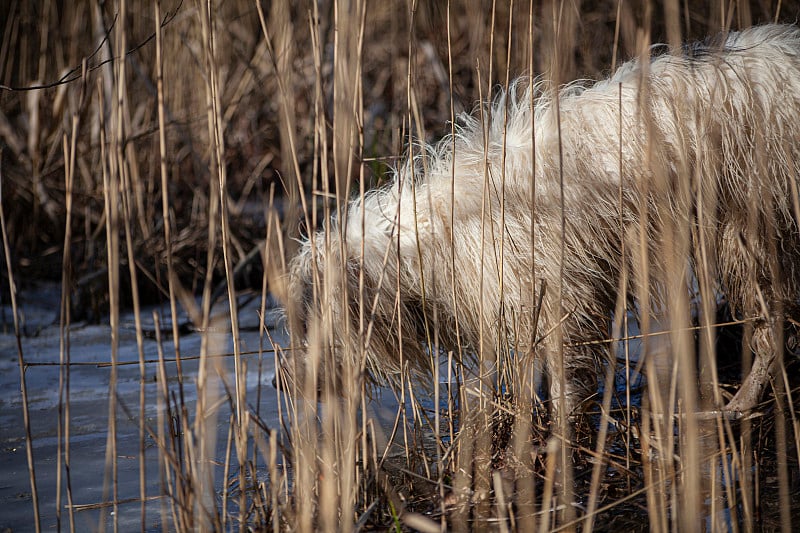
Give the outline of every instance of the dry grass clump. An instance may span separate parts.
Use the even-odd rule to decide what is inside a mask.
[[[5,2],[0,5],[0,157],[5,235],[10,255],[3,288],[43,278],[60,280],[64,288],[60,328],[68,340],[69,322],[85,318],[106,321],[118,333],[120,309],[158,301],[170,303],[172,325],[153,327],[159,343],[159,363],[146,362],[142,349],[143,325],[136,324],[141,369],[156,364],[158,392],[148,398],[142,381],[139,409],[115,401],[118,336],[112,336],[109,394],[108,508],[118,509],[115,420],[123,415],[138,422],[142,465],[146,439],[157,449],[162,492],[151,495],[140,480],[142,527],[154,520],[145,503],[157,498],[162,529],[347,530],[363,529],[543,531],[569,529],[756,529],[762,517],[787,531],[798,515],[797,460],[800,426],[791,369],[785,372],[761,418],[734,423],[717,415],[702,421],[649,404],[630,358],[633,343],[618,343],[619,360],[599,364],[607,395],[588,407],[591,415],[573,438],[547,420],[548,405],[513,393],[534,379],[520,374],[508,345],[490,382],[475,382],[453,353],[436,371],[430,392],[405,375],[395,391],[371,391],[358,364],[344,370],[347,386],[332,390],[316,383],[247,395],[248,368],[240,347],[236,293],[242,287],[286,297],[283,275],[299,234],[325,226],[352,194],[362,194],[385,177],[386,169],[408,146],[446,134],[448,122],[516,75],[548,73],[555,84],[579,78],[597,78],[654,42],[677,43],[760,22],[796,20],[800,9],[798,2],[647,2],[407,1],[326,0],[315,2],[178,1],[118,2]],[[183,311],[204,338],[195,373],[182,370],[178,325]],[[57,469],[69,464],[69,341],[62,350],[60,398],[65,407]],[[233,333],[232,373],[214,357],[223,351],[208,333],[223,328]],[[398,407],[386,428],[369,414],[371,393]],[[269,428],[259,415],[261,397],[278,402],[284,426]],[[58,487],[57,517],[74,526],[75,505],[62,501]],[[694,332],[680,337],[694,354],[707,339]],[[222,404],[230,406],[228,433],[216,434]],[[212,315],[212,301],[228,298],[228,316]],[[173,335],[175,354],[163,353],[160,335]],[[276,360],[302,342],[296,338],[277,350]],[[158,405],[158,419],[145,421],[146,405]],[[170,358],[178,364],[174,380],[166,368]],[[326,355],[320,341],[312,363]],[[726,350],[739,363],[741,347]],[[197,395],[193,409],[184,397]]]

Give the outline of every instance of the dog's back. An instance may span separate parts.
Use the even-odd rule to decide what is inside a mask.
[[[692,264],[707,302],[722,289],[737,313],[746,318],[758,317],[753,337],[755,367],[729,408],[742,411],[753,407],[771,377],[785,314],[796,313],[800,284],[800,252],[797,162],[800,156],[800,36],[797,27],[769,25],[729,34],[716,42],[690,46],[647,62],[627,62],[609,79],[587,87],[572,84],[555,96],[519,81],[478,116],[464,117],[455,137],[416,151],[399,167],[391,184],[351,203],[346,224],[305,244],[293,268],[297,290],[341,270],[325,303],[325,312],[347,327],[332,326],[334,365],[341,353],[364,354],[368,371],[392,380],[407,365],[423,373],[432,367],[428,341],[466,356],[494,351],[500,338],[519,354],[541,356],[551,377],[551,396],[571,408],[595,388],[595,359],[604,346],[582,342],[605,339],[619,293],[646,313],[661,314],[667,323],[678,272]],[[541,310],[535,309],[543,286],[547,286]],[[319,304],[306,298],[302,305],[313,308]],[[680,290],[688,291],[685,275]]]

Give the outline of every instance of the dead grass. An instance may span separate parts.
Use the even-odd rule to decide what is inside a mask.
[[[86,318],[119,327],[119,309],[164,301],[171,309],[179,382],[168,382],[163,350],[159,349],[159,393],[155,399],[140,394],[139,414],[116,402],[114,372],[109,383],[108,501],[118,507],[115,420],[123,413],[139,420],[140,457],[143,462],[145,437],[157,443],[163,494],[147,494],[142,473],[140,498],[143,529],[147,499],[161,495],[160,527],[181,530],[490,529],[526,531],[650,529],[656,531],[789,529],[798,516],[797,463],[800,430],[790,370],[761,418],[743,422],[682,416],[700,405],[691,372],[665,389],[648,392],[613,384],[632,369],[627,358],[598,369],[607,376],[604,398],[598,398],[589,425],[567,443],[567,429],[548,426],[546,404],[527,403],[513,391],[528,377],[518,375],[513,357],[502,361],[494,390],[468,387],[458,364],[443,365],[431,397],[407,380],[397,391],[396,424],[387,437],[366,414],[369,392],[357,364],[349,370],[352,386],[316,402],[316,389],[277,391],[286,426],[267,429],[244,390],[248,370],[235,341],[232,375],[212,356],[222,351],[205,336],[197,376],[190,376],[198,398],[195,413],[186,406],[177,317],[181,306],[201,333],[222,326],[238,337],[236,291],[246,287],[283,296],[281,276],[300,236],[346,210],[345,199],[384,180],[385,169],[416,139],[431,140],[447,132],[447,122],[517,74],[548,72],[555,83],[603,76],[615,63],[645,52],[651,42],[678,42],[769,20],[794,21],[800,12],[798,2],[626,2],[426,1],[418,2],[347,0],[298,3],[277,0],[268,7],[245,1],[120,2],[4,2],[0,12],[4,35],[0,48],[0,154],[6,271],[3,289],[45,277],[63,282],[62,328]],[[65,407],[59,430],[59,496],[64,483],[68,503],[56,502],[62,527],[75,524],[69,466],[69,339],[64,332],[60,397]],[[706,357],[710,348],[676,316],[684,332],[674,335],[675,344]],[[215,422],[220,402],[231,404],[229,433],[217,435]],[[218,324],[212,323],[212,302],[227,296],[231,315]],[[144,421],[145,401],[159,405],[158,421]],[[669,393],[684,399],[683,414],[672,411]],[[224,463],[223,479],[215,479],[210,460]],[[216,439],[227,439],[225,457],[215,457]],[[32,491],[36,495],[34,457],[29,457]]]

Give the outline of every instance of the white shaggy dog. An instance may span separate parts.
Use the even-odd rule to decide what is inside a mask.
[[[544,361],[552,399],[570,411],[596,387],[595,357],[608,346],[582,342],[609,338],[609,321],[621,289],[626,306],[663,316],[672,304],[666,264],[691,265],[696,272],[706,272],[714,293],[722,290],[737,315],[753,320],[753,368],[727,409],[741,412],[755,406],[774,372],[780,332],[787,317],[797,317],[800,288],[800,245],[798,197],[800,153],[800,31],[794,26],[769,25],[750,29],[654,58],[646,66],[635,60],[623,65],[611,78],[587,87],[570,85],[553,98],[520,82],[475,116],[463,118],[455,134],[405,160],[390,184],[351,201],[345,220],[309,237],[290,267],[289,329],[307,342],[285,366],[291,375],[314,375],[315,383],[328,384],[364,374],[392,381],[404,370],[431,372],[433,354],[445,350],[475,359],[505,345],[521,360],[528,356]],[[349,365],[357,371],[344,377],[341,369]],[[622,272],[630,273],[622,288]]]

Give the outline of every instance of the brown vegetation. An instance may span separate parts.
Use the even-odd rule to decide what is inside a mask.
[[[85,316],[119,328],[119,308],[160,301],[170,302],[177,341],[179,300],[199,331],[209,330],[212,300],[244,287],[285,294],[280,275],[295,250],[297,236],[323,224],[349,197],[385,180],[387,167],[416,139],[432,140],[448,132],[448,121],[518,75],[543,73],[556,84],[579,78],[598,79],[654,42],[678,43],[761,22],[797,20],[800,8],[796,1],[705,2],[551,1],[401,1],[325,0],[320,2],[256,1],[75,2],[14,0],[0,4],[0,171],[7,260],[2,291],[46,277],[63,283],[62,328]],[[780,375],[764,418],[733,424],[719,415],[705,421],[665,408],[631,400],[642,393],[628,386],[613,413],[605,407],[596,447],[558,438],[565,433],[546,427],[540,408],[507,397],[502,375],[493,390],[462,386],[458,375],[437,377],[432,404],[403,380],[393,448],[382,449],[373,424],[363,413],[369,390],[360,384],[360,368],[351,369],[355,385],[322,406],[301,399],[305,390],[279,391],[277,401],[286,407],[287,429],[270,431],[260,425],[244,394],[245,369],[235,343],[235,372],[223,383],[234,414],[225,466],[235,465],[239,491],[226,481],[209,487],[215,427],[209,420],[218,403],[205,387],[216,377],[211,347],[206,342],[196,381],[197,413],[187,413],[164,378],[157,401],[162,415],[153,428],[139,418],[142,443],[148,431],[158,446],[170,492],[161,527],[182,529],[267,528],[301,530],[380,527],[520,530],[649,528],[654,530],[752,528],[774,508],[774,526],[788,530],[798,509],[795,477],[800,429],[788,373]],[[109,395],[109,430],[124,408]],[[236,335],[238,318],[233,304],[226,324]],[[457,408],[468,403],[473,411],[466,417]],[[231,499],[237,500],[239,514],[230,514]],[[204,297],[196,309],[191,295]]]

